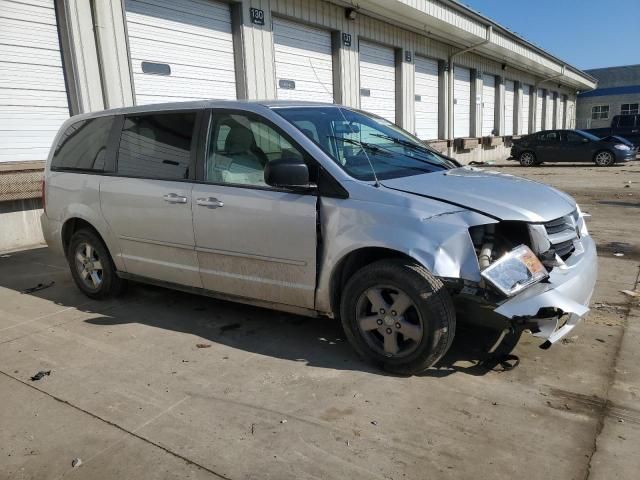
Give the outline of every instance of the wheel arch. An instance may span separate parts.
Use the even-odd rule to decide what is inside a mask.
[[[419,263],[424,267],[418,260],[401,251],[389,248],[377,246],[370,246],[356,249],[346,254],[337,264],[332,273],[330,283],[330,296],[332,312],[337,315],[340,310],[341,294],[344,287],[349,278],[357,271],[366,265],[379,260],[399,258],[408,260]]]

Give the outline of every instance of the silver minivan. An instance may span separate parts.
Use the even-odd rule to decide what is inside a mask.
[[[579,207],[570,196],[546,185],[505,174],[460,166],[455,160],[440,155],[408,133],[380,117],[337,105],[297,102],[239,102],[205,101],[126,108],[81,115],[69,119],[58,132],[45,169],[43,230],[48,244],[66,256],[76,285],[89,297],[101,298],[122,293],[129,279],[305,315],[339,318],[354,349],[366,359],[392,372],[408,374],[424,371],[444,355],[454,339],[457,315],[490,325],[533,333],[548,345],[565,336],[587,312],[597,275],[596,249]]]

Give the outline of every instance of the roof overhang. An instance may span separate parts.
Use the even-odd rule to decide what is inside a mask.
[[[486,42],[474,49],[479,54],[505,65],[506,71],[510,68],[527,71],[539,77],[538,82],[549,79],[556,83],[578,91],[593,90],[597,85],[597,80],[583,71],[571,66],[498,24],[454,0],[423,0],[419,2],[415,0],[359,0],[356,7],[365,14],[398,24],[413,31],[460,49],[465,49]]]

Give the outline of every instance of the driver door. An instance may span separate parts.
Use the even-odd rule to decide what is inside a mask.
[[[213,110],[203,167],[199,173],[199,183],[195,184],[192,192],[195,244],[202,283],[205,289],[236,296],[307,308],[314,308],[316,277],[316,241],[317,197],[313,194],[288,191],[271,187],[264,182],[264,169],[268,162],[288,156],[306,157],[300,148],[274,125],[256,114],[242,111]]]

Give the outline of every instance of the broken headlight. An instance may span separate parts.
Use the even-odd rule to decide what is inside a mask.
[[[548,272],[533,252],[525,245],[520,245],[504,255],[487,267],[481,273],[482,277],[506,296],[512,296],[518,293],[524,289],[548,277]]]

